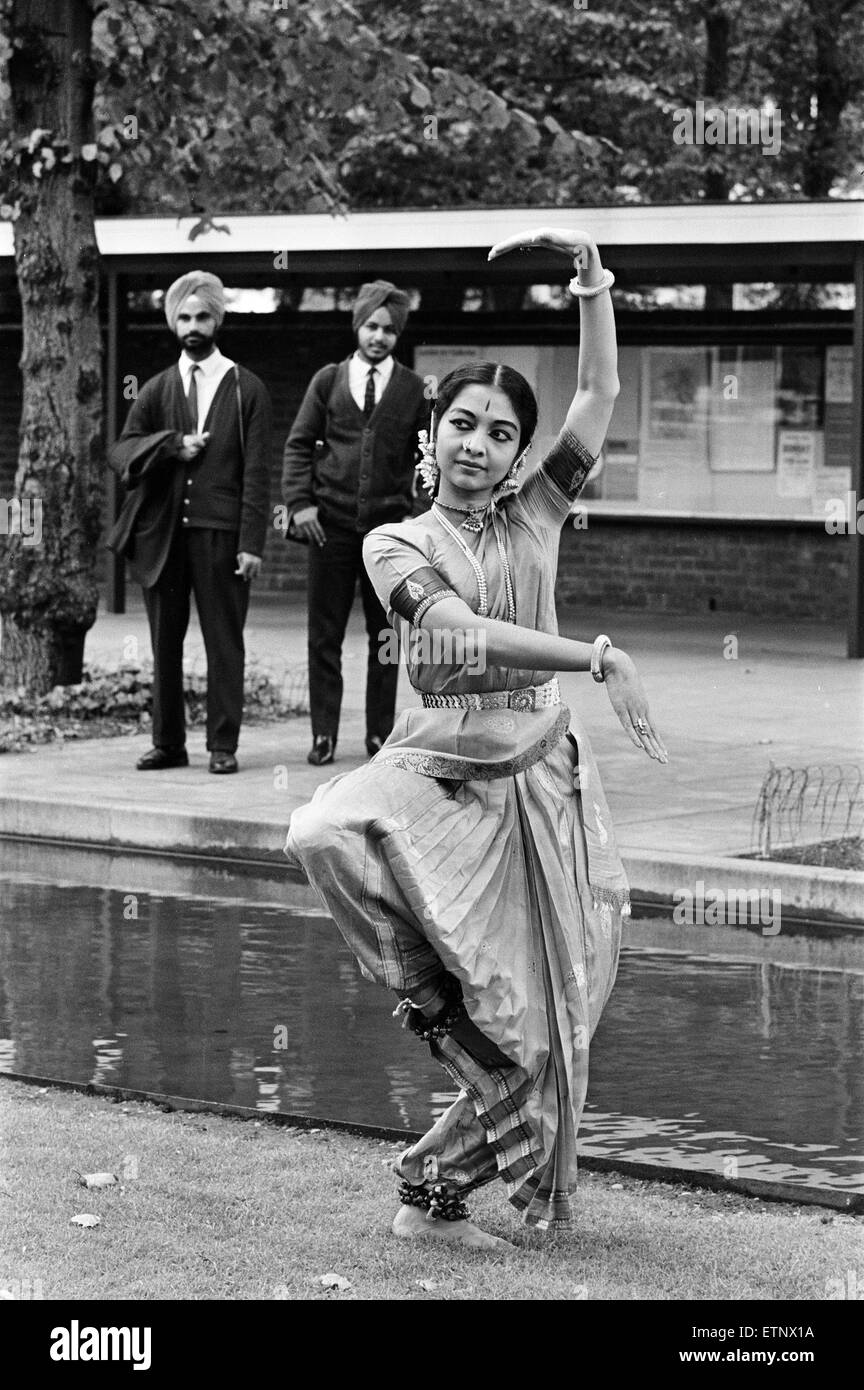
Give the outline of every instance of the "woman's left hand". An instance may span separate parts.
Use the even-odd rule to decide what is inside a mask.
[[[603,662],[603,672],[610,701],[623,727],[636,747],[641,749],[654,759],[664,763],[668,762],[668,754],[653,726],[648,707],[646,694],[635,664],[627,654],[619,649],[613,648],[606,651]]]
[[[496,244],[487,255],[490,261],[512,250],[535,247],[556,251],[570,256],[578,269],[584,272],[601,265],[597,245],[591,236],[582,231],[551,227],[546,227],[510,237]]]

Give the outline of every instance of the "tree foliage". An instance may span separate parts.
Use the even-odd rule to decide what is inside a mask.
[[[85,154],[98,168],[97,210],[103,213],[318,211],[378,206],[551,205],[714,198],[786,198],[860,194],[864,157],[864,2],[860,0],[772,0],[757,8],[741,0],[610,0],[599,6],[535,0],[328,0],[94,0],[92,61],[96,139]],[[782,149],[767,157],[758,146],[675,144],[674,112],[700,101],[725,107],[780,108]]]
[[[94,30],[94,57],[97,67],[97,120],[108,157],[122,162],[126,178],[99,194],[102,210],[171,211],[314,211],[343,209],[351,199],[346,173],[371,142],[408,136],[423,144],[429,116],[447,125],[477,125],[497,131],[512,150],[555,138],[469,73],[445,70],[382,36],[381,15],[364,16],[344,0],[290,0],[269,4],[262,0],[179,0],[171,7],[112,0],[101,9]]]
[[[458,130],[431,153],[410,132],[373,136],[358,161],[342,171],[356,203],[498,201],[515,205],[536,200],[552,204],[742,198],[757,199],[861,195],[864,166],[864,6],[860,0],[771,0],[758,7],[740,0],[609,0],[596,7],[532,0],[499,0],[493,7],[473,0],[397,0],[383,8],[381,31],[390,43],[411,44],[430,61],[467,74],[532,115],[541,129],[550,120],[576,137],[575,157],[553,143],[514,152],[481,125]],[[779,153],[766,156],[759,145],[675,144],[675,110],[693,109],[698,101],[726,108],[780,109],[782,137]],[[379,8],[375,0],[355,0],[369,22]]]

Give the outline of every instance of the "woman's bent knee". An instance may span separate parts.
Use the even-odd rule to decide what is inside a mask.
[[[292,813],[289,824],[286,848],[286,852],[302,860],[318,851],[332,839],[333,827],[328,817],[311,803],[298,809]]]

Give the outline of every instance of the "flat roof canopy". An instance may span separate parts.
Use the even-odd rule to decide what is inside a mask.
[[[189,238],[199,218],[141,217],[97,219],[97,240],[107,270],[157,282],[200,262],[236,284],[271,284],[284,274],[325,275],[331,283],[350,282],[383,268],[420,281],[442,273],[469,273],[480,281],[564,281],[570,276],[563,260],[547,252],[535,251],[488,264],[485,253],[492,244],[516,232],[546,225],[586,229],[595,237],[609,266],[633,281],[670,280],[675,283],[744,279],[765,280],[803,279],[852,280],[855,251],[864,241],[864,201],[827,200],[761,203],[712,203],[602,207],[370,211],[335,217],[328,214],[212,216],[215,228]],[[0,274],[14,274],[12,226],[0,223]]]

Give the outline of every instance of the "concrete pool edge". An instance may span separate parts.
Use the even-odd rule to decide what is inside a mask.
[[[0,1079],[27,1085],[77,1092],[117,1103],[136,1102],[148,1104],[167,1112],[203,1113],[225,1118],[270,1123],[284,1128],[331,1129],[382,1142],[411,1145],[422,1136],[418,1131],[402,1130],[279,1111],[260,1111],[247,1107],[87,1082],[77,1082],[0,1070]],[[641,1180],[675,1184],[790,1204],[824,1207],[849,1215],[864,1215],[864,1193],[747,1178],[732,1179],[702,1170],[664,1166],[623,1158],[578,1153],[579,1166],[588,1172],[613,1173]]]
[[[667,851],[660,855],[645,851],[623,851],[622,858],[630,883],[634,906],[668,910],[677,905],[686,905],[688,893],[694,906],[711,907],[711,901],[705,902],[706,895],[716,895],[721,904],[731,904],[730,894],[754,894],[769,896],[778,892],[783,916],[803,923],[810,922],[864,928],[864,874],[856,871],[727,856],[715,857]]]
[[[229,864],[241,871],[244,865],[282,867],[289,882],[304,882],[288,865],[282,853],[287,822],[251,818],[183,814],[159,808],[100,804],[75,807],[72,815],[68,804],[42,797],[0,797],[0,838],[50,842],[77,848],[140,852]],[[864,874],[850,870],[703,854],[638,849],[621,851],[635,909],[671,911],[684,895],[714,894],[729,902],[729,893],[779,894],[782,914],[798,922],[864,929]]]

